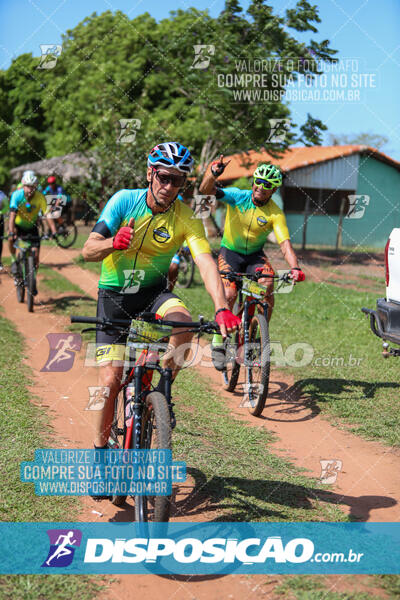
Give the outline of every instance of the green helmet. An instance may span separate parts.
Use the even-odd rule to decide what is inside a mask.
[[[275,187],[280,187],[282,184],[282,174],[279,168],[272,164],[268,163],[263,163],[258,166],[254,172],[253,177],[263,179],[267,181]]]

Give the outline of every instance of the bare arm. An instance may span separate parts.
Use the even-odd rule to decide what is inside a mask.
[[[95,232],[91,232],[89,236],[83,247],[82,252],[83,257],[85,261],[92,262],[97,262],[101,261],[110,254],[114,251],[113,242],[113,238],[106,238],[100,234]]]
[[[195,262],[198,267],[206,288],[212,299],[216,310],[220,308],[229,308],[225,297],[224,289],[221,278],[218,271],[217,266],[211,255],[207,253],[203,253],[196,256]]]
[[[217,179],[224,171],[230,160],[224,163],[223,159],[224,157],[221,153],[219,160],[212,163],[210,170],[208,174],[206,173],[199,188],[200,193],[206,195],[215,195],[216,191],[216,187],[215,183]]]
[[[289,265],[291,269],[296,268],[298,268],[298,260],[291,243],[290,240],[284,240],[280,245],[281,250],[284,257],[286,261]]]
[[[199,192],[204,195],[215,195],[216,191],[216,187],[215,182],[217,178],[213,176],[211,172],[205,174],[199,188]]]
[[[9,215],[8,228],[9,233],[15,233],[15,220],[16,212],[13,210],[11,210]]]

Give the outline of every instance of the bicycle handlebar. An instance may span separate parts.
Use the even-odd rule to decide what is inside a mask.
[[[288,282],[292,279],[289,277],[290,271],[287,272],[281,275],[276,275],[266,274],[261,272],[253,273],[243,273],[232,271],[219,271],[220,275],[230,280],[235,281],[233,280],[241,281],[244,276],[254,281],[258,281],[259,279],[268,277],[268,278],[280,280],[286,282]]]
[[[220,331],[219,327],[215,322],[205,321],[200,317],[200,322],[183,322],[160,319],[156,319],[154,313],[142,313],[138,319],[143,321],[152,322],[177,328],[182,328],[186,327],[199,332],[203,331],[208,332],[214,331],[218,333]],[[108,319],[96,317],[91,317],[71,316],[71,323],[79,323],[92,324],[111,327],[112,325],[129,328],[131,324],[131,320],[113,319]]]

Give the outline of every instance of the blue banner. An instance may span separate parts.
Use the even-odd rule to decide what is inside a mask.
[[[400,574],[400,523],[189,523],[0,523],[0,574],[52,574],[56,573],[85,574],[123,574],[127,573],[192,574],[391,574]]]

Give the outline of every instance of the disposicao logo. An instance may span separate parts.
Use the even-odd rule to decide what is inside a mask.
[[[173,558],[176,562],[185,564],[197,562],[204,563],[233,563],[237,561],[247,564],[264,563],[267,559],[271,559],[277,563],[301,563],[309,561],[314,552],[314,545],[312,541],[306,538],[295,538],[284,544],[280,536],[272,536],[265,539],[257,538],[250,538],[242,540],[222,538],[209,538],[204,541],[194,538],[186,538],[176,541],[170,538],[121,538],[114,540],[103,538],[91,538],[87,540],[84,563],[105,563],[109,561],[113,563],[155,563],[165,557]]]
[[[75,529],[53,529],[46,531],[49,537],[50,545],[48,555],[45,561],[41,566],[44,567],[65,567],[70,565],[74,557],[75,549],[80,546],[82,538],[82,531]]]

